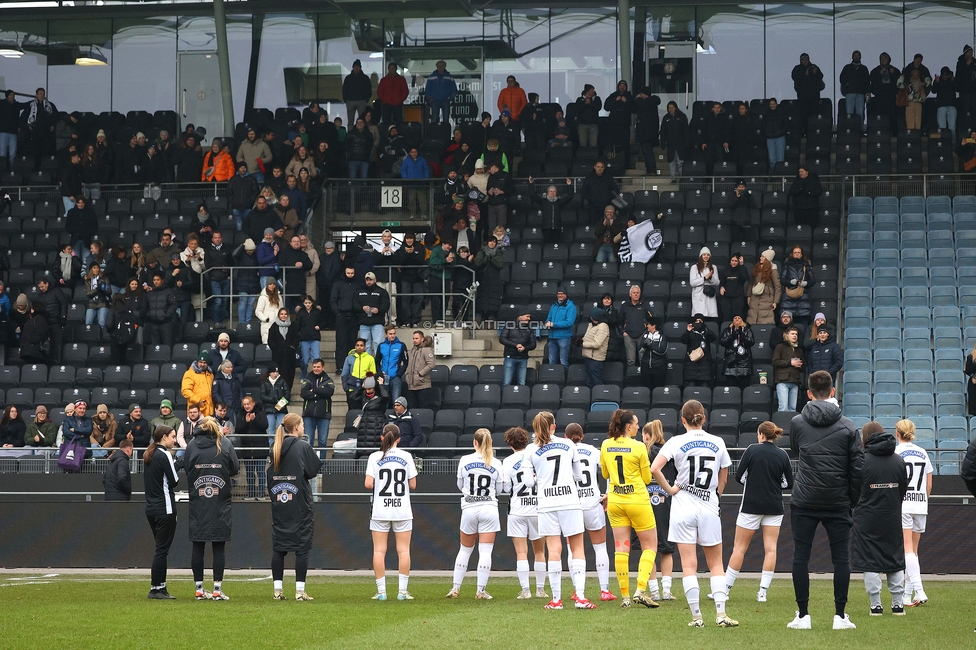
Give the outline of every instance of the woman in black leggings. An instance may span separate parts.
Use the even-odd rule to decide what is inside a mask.
[[[198,426],[193,429],[193,436],[187,447],[184,459],[184,465],[190,487],[189,494],[189,538],[192,543],[191,567],[196,585],[195,600],[230,600],[222,590],[222,581],[225,564],[225,543],[230,540],[232,527],[231,502],[231,478],[239,473],[240,465],[234,447],[223,434],[220,427],[212,417],[205,417]],[[214,586],[212,593],[203,589],[204,559],[205,546],[208,541],[212,545]]]
[[[272,573],[274,584],[274,600],[286,600],[283,591],[284,559],[288,552],[294,552],[296,557],[296,600],[303,601],[314,600],[305,591],[305,583],[308,567],[308,555],[312,545],[314,521],[313,496],[309,481],[319,474],[322,463],[309,444],[302,439],[304,428],[302,417],[293,412],[284,417],[281,425],[277,428],[272,449],[272,460],[267,470],[267,483],[272,506],[272,532],[273,544]]]
[[[177,521],[174,490],[178,480],[177,473],[180,467],[174,460],[170,452],[177,444],[176,433],[171,427],[163,425],[156,428],[152,437],[152,441],[144,453],[144,477],[147,518],[155,540],[155,552],[151,570],[151,588],[148,599],[176,599],[166,590],[167,557],[175,535]]]

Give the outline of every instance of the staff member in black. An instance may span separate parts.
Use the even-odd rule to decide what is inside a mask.
[[[798,610],[795,619],[786,625],[790,629],[811,629],[811,618],[808,611],[809,595],[809,577],[808,564],[817,527],[822,523],[828,535],[832,560],[835,610],[833,629],[855,629],[854,625],[845,612],[850,580],[849,544],[852,522],[850,511],[860,497],[863,472],[863,451],[860,437],[854,424],[842,414],[836,399],[831,377],[825,370],[811,373],[808,382],[808,396],[810,400],[790,423],[791,448],[798,459],[798,471],[791,498],[791,524],[794,546],[792,573]]]
[[[744,488],[739,514],[737,518],[734,547],[726,573],[727,591],[730,591],[742,567],[745,555],[755,531],[761,526],[763,531],[764,557],[760,587],[757,597],[757,602],[766,602],[767,595],[776,567],[777,545],[784,512],[782,491],[791,487],[794,481],[789,455],[774,442],[783,435],[783,430],[770,421],[764,421],[759,425],[757,435],[758,443],[750,445],[743,454],[734,477]]]
[[[313,495],[309,481],[319,473],[322,463],[309,444],[302,439],[304,428],[302,417],[295,413],[288,413],[276,431],[272,452],[272,461],[267,468],[267,483],[272,506],[272,536],[273,546],[272,571],[275,600],[286,600],[283,591],[284,559],[288,552],[295,552],[296,588],[296,601],[314,600],[304,591],[308,567],[308,556],[312,543],[314,524]]]
[[[661,569],[661,586],[659,595],[656,572],[653,568],[650,575],[649,589],[653,600],[676,600],[671,591],[673,576],[673,556],[677,549],[676,544],[668,540],[668,536],[670,524],[671,498],[656,481],[652,481],[647,487],[655,519],[658,536],[657,554]],[[662,421],[654,420],[644,425],[642,432],[642,438],[648,450],[649,462],[653,463],[665,442]],[[673,483],[677,478],[677,470],[672,459],[662,468],[662,473],[669,482]]]
[[[109,459],[109,465],[103,476],[104,497],[106,501],[130,501],[132,489],[129,465],[133,452],[133,444],[131,440],[123,440]]]
[[[184,465],[189,485],[189,538],[192,544],[191,566],[196,587],[195,600],[230,600],[221,587],[225,564],[225,543],[230,540],[232,527],[231,502],[231,477],[238,474],[240,466],[233,444],[223,434],[220,427],[213,417],[205,417],[199,425],[193,429],[193,436],[188,445],[184,459]],[[214,586],[212,593],[203,590],[204,558],[205,548],[207,541],[212,545]]]
[[[177,472],[182,466],[182,459],[176,464],[170,451],[177,445],[176,433],[171,427],[163,425],[156,428],[153,433],[151,442],[144,453],[144,480],[147,518],[155,540],[155,552],[151,569],[151,589],[148,595],[148,599],[176,599],[166,590],[167,556],[174,539],[177,522],[174,491],[178,480]]]

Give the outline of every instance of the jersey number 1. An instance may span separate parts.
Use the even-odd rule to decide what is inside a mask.
[[[689,477],[688,475],[689,484],[701,489],[707,489],[711,482],[713,476],[713,472],[712,468],[706,465],[716,460],[716,458],[711,456],[691,456],[689,459]],[[697,469],[696,470],[696,457],[697,459]]]

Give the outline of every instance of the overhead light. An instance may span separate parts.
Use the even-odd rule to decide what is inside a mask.
[[[373,52],[369,54],[369,58],[372,59],[378,59],[383,57],[383,52]]]
[[[24,51],[18,43],[13,41],[0,41],[0,57],[7,58],[20,58],[24,55]]]
[[[81,66],[107,66],[108,62],[107,57],[102,53],[98,47],[93,46],[83,46],[79,49],[79,53],[75,60],[75,64]]]

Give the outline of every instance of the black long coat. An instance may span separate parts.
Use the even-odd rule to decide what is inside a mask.
[[[887,573],[905,570],[904,546],[901,531],[901,503],[907,491],[907,475],[904,462],[900,456],[895,454],[896,440],[892,434],[883,432],[875,434],[868,439],[865,451],[860,497],[853,514],[853,525],[851,549],[851,568],[856,571]]]
[[[731,326],[722,331],[720,342],[725,349],[724,358],[724,376],[747,377],[752,375],[752,354],[751,349],[754,344],[754,337],[750,326],[746,324],[740,331]],[[739,349],[741,345],[742,351],[740,355]]]
[[[313,495],[309,481],[321,471],[322,462],[308,443],[293,436],[286,436],[283,441],[279,465],[276,470],[273,459],[267,470],[267,484],[272,506],[272,542],[274,551],[283,552],[306,551],[311,548],[314,529]]]
[[[239,473],[240,465],[235,449],[228,438],[222,438],[219,452],[216,446],[216,439],[208,433],[197,430],[188,444],[184,460],[184,469],[187,474],[189,497],[189,540],[195,542],[225,542],[231,539],[232,525],[231,502],[231,478]]]

